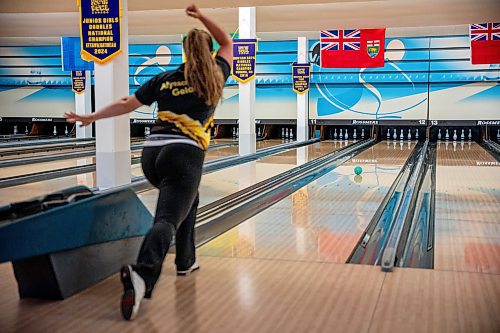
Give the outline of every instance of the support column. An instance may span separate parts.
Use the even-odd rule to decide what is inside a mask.
[[[256,149],[255,116],[255,79],[243,84],[239,82],[239,155],[245,155],[255,153]],[[239,7],[239,38],[244,39],[251,39],[256,38],[256,11],[255,7]]]
[[[128,114],[117,117],[105,119],[97,121],[96,126],[96,141],[97,187],[100,189],[110,188],[130,183],[131,177],[130,125],[130,118]],[[123,17],[122,15],[121,33],[122,52],[111,61],[103,65],[95,64],[95,101],[96,111],[119,99],[129,95],[129,73],[128,50],[128,0],[121,0]]]
[[[302,94],[297,94],[297,141],[304,141],[309,139],[309,128],[308,124],[309,118],[309,92]],[[301,64],[308,63],[308,44],[307,37],[298,37],[297,59],[298,57],[297,63]]]
[[[87,70],[85,76],[86,81],[85,86],[85,91],[81,94],[75,94],[75,108],[76,114],[81,115],[86,115],[92,113],[91,96],[91,74],[90,70]],[[76,125],[76,138],[88,138],[92,137],[92,126],[81,127],[78,125]]]

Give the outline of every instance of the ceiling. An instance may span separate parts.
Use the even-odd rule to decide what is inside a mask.
[[[257,6],[257,33],[259,37],[276,35],[276,32],[284,32],[293,37],[309,32],[316,35],[319,30],[331,28],[407,27],[460,26],[460,33],[466,33],[466,23],[500,21],[500,0],[407,0],[363,1],[341,0],[333,1],[311,0],[236,0],[229,1],[215,0],[200,0],[196,2],[204,12],[218,22],[229,32],[235,32],[238,24],[238,10],[235,6]],[[18,0],[14,1],[0,1],[0,45],[4,41],[49,40],[56,39],[63,35],[78,35],[78,16],[76,0]],[[192,1],[158,0],[128,0],[129,35],[139,38],[161,39],[167,36],[177,36],[198,25],[197,21],[185,16],[183,8]]]

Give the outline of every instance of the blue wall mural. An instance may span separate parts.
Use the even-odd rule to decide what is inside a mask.
[[[311,119],[374,119],[407,120],[430,119],[474,119],[489,120],[500,119],[500,65],[470,65],[468,36],[444,36],[437,37],[386,38],[385,66],[381,68],[361,69],[328,69],[319,67],[319,52],[316,40],[309,41],[310,60],[313,64],[309,99]],[[71,90],[69,72],[62,72],[60,46],[0,47],[0,117],[60,117],[65,111],[74,110],[74,96]],[[261,41],[258,48],[256,89],[257,119],[295,119],[296,97],[291,88],[291,63],[296,61],[297,41]],[[129,52],[130,93],[134,92],[138,86],[162,71],[173,69],[182,62],[181,44],[160,45],[130,45]],[[238,119],[238,88],[236,80],[230,78],[227,83],[223,100],[215,116],[220,119]],[[153,119],[157,110],[154,106],[141,108],[132,114],[132,118],[144,118]]]

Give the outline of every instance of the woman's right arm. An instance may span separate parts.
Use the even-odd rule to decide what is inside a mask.
[[[201,21],[219,45],[220,47],[217,54],[223,58],[231,65],[232,63],[233,54],[232,41],[228,34],[216,23],[201,13],[201,12],[197,6],[194,4],[186,8],[186,14]]]

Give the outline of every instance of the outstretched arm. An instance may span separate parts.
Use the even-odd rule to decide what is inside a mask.
[[[130,112],[134,110],[143,105],[133,94],[129,96],[121,99],[113,103],[94,113],[86,115],[78,115],[72,112],[66,112],[64,115],[68,122],[73,123],[79,121],[82,123],[81,126],[87,126],[96,120],[113,117],[125,114]]]
[[[220,46],[217,54],[222,57],[231,65],[232,63],[233,52],[232,47],[232,41],[228,34],[216,23],[201,13],[201,12],[197,6],[193,4],[186,8],[186,13],[187,15],[200,20]]]

